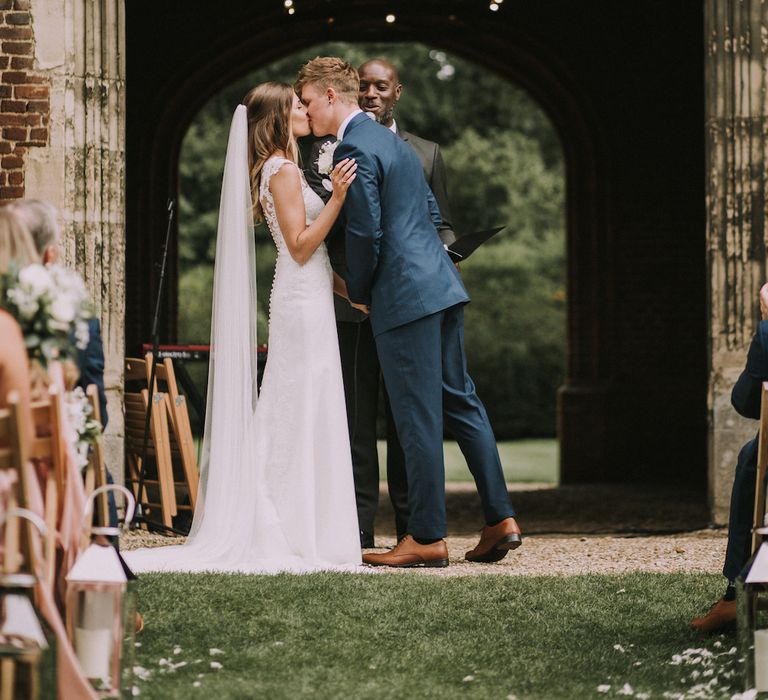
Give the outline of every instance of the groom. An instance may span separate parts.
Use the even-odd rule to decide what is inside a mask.
[[[471,561],[496,562],[521,543],[521,537],[508,496],[493,431],[467,371],[463,345],[463,305],[470,300],[436,232],[441,222],[436,202],[424,179],[421,164],[412,149],[390,130],[366,117],[357,105],[359,78],[356,69],[341,59],[328,57],[314,59],[301,68],[296,85],[316,136],[335,133],[340,141],[334,153],[334,163],[351,156],[357,163],[357,178],[349,189],[345,204],[347,273],[346,280],[351,303],[369,315],[401,445],[405,455],[409,492],[408,534],[389,552],[363,555],[364,562],[375,565],[402,566],[448,566],[444,488],[443,425],[444,420],[464,453],[480,494],[486,522],[478,545],[464,556]]]

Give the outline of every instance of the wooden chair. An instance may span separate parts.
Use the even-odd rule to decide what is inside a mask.
[[[28,486],[26,482],[26,472],[24,467],[27,462],[29,449],[28,440],[29,431],[28,418],[20,408],[18,392],[11,392],[7,398],[8,408],[0,410],[0,470],[16,473],[16,487],[8,496],[8,510],[18,507],[26,508],[28,504]],[[17,572],[24,562],[34,573],[35,569],[34,553],[30,523],[25,521],[21,525],[17,517],[7,521],[4,532],[4,555],[3,570],[7,573]]]
[[[172,528],[172,519],[178,513],[175,495],[166,402],[163,394],[154,393],[147,453],[148,462],[143,482],[142,494],[138,493],[144,446],[144,435],[149,398],[149,391],[144,388],[139,391],[126,391],[124,396],[125,406],[125,450],[127,471],[126,480],[130,485],[137,503],[141,503],[151,515],[158,510],[163,524]],[[146,374],[143,360],[125,358],[125,380],[127,384],[147,385]]]
[[[761,537],[757,530],[764,527],[764,521],[766,505],[766,498],[765,477],[768,466],[768,382],[763,382],[761,390],[761,404],[757,462],[756,483],[754,508],[752,550],[756,550],[760,543]]]
[[[196,451],[193,438],[186,399],[179,391],[171,358],[165,358],[162,363],[157,363],[155,375],[156,384],[155,391],[160,389],[165,391],[167,410],[171,420],[171,453],[174,464],[180,463],[189,496],[190,509],[194,515],[198,489],[199,473]],[[148,384],[150,379],[152,360],[152,353],[146,353],[145,362]]]
[[[44,542],[46,569],[45,579],[52,587],[55,580],[56,552],[56,535],[63,505],[63,495],[65,491],[66,444],[61,429],[63,408],[61,395],[55,386],[50,388],[47,399],[33,402],[31,406],[34,434],[28,454],[29,458],[39,460],[47,465],[48,471],[45,482],[44,501],[44,519],[47,533]]]
[[[187,511],[193,516],[196,502],[199,479],[199,474],[186,401],[185,397],[179,393],[171,361],[167,358],[163,363],[157,365],[153,395],[158,402],[161,396],[167,418],[167,429],[171,468],[171,476],[169,487],[173,494],[176,511]],[[149,352],[145,359],[131,358],[126,359],[126,382],[140,380],[141,389],[149,386],[152,356]],[[130,364],[130,375],[128,370]]]

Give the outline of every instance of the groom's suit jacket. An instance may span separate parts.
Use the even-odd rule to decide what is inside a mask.
[[[346,264],[346,283],[352,302],[369,305],[372,328],[375,335],[469,300],[459,276],[436,233],[441,223],[438,206],[424,177],[420,161],[413,149],[390,130],[360,113],[351,120],[334,154],[334,164],[347,157],[355,158],[357,165],[357,177],[350,187],[344,204]]]
[[[451,245],[457,237],[453,230],[447,192],[445,165],[438,144],[398,128],[397,134],[413,149],[420,160],[425,177],[438,205],[442,222],[438,230],[438,234],[445,245]],[[344,276],[346,268],[345,245],[345,234],[343,216],[339,216],[326,240],[327,248],[332,267],[339,275]],[[323,184],[324,179],[329,182],[329,178],[318,173],[317,164],[320,150],[324,144],[335,141],[335,137],[327,137],[317,141],[313,144],[309,161],[311,166],[304,171],[306,179],[311,188],[327,203],[331,193]],[[358,323],[366,319],[367,315],[351,307],[345,298],[334,295],[335,310],[337,320],[343,322]]]

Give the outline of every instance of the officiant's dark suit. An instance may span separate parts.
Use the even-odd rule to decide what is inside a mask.
[[[357,162],[357,179],[351,184],[344,207],[346,278],[350,301],[370,306],[370,321],[406,464],[409,512],[408,533],[418,540],[433,540],[446,536],[443,452],[443,421],[455,437],[474,475],[488,524],[513,517],[493,433],[484,408],[467,373],[463,344],[463,306],[469,299],[457,271],[436,234],[441,221],[437,205],[423,174],[421,163],[413,149],[390,130],[359,112],[348,124],[334,154],[334,164],[349,156]]]

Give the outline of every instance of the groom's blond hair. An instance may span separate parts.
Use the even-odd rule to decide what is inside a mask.
[[[319,91],[323,92],[330,87],[334,89],[342,102],[357,105],[359,89],[359,78],[357,70],[349,63],[338,57],[317,57],[306,63],[300,70],[294,88],[300,96],[303,87],[308,84],[314,84]]]

